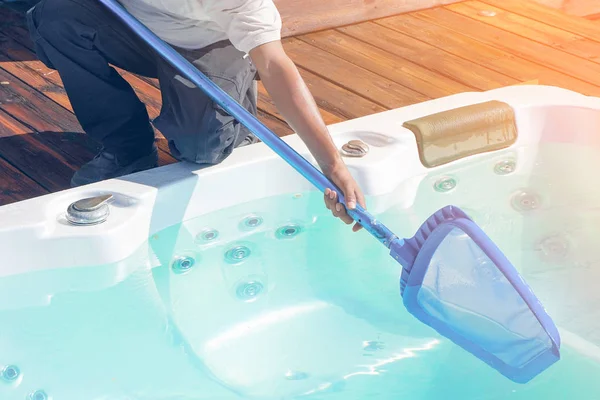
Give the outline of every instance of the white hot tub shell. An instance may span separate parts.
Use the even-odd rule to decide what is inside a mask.
[[[153,234],[171,225],[238,204],[275,195],[315,190],[311,185],[263,143],[238,149],[221,164],[207,169],[197,170],[193,164],[179,163],[128,176],[38,197],[0,207],[0,252],[3,262],[0,277],[27,271],[113,263],[126,258]],[[544,86],[515,86],[479,93],[463,93],[368,116],[328,126],[338,148],[352,139],[359,139],[370,145],[370,152],[362,158],[346,158],[347,164],[369,200],[368,209],[375,214],[387,208],[386,195],[392,193],[401,183],[411,180],[415,191],[405,190],[401,199],[405,204],[412,204],[421,178],[447,169],[447,165],[429,169],[420,164],[414,134],[402,126],[405,121],[450,109],[491,100],[503,101],[514,108],[519,136],[513,148],[536,144],[542,136],[600,147],[600,98],[590,97],[560,88]],[[111,193],[114,197],[107,222],[94,226],[73,226],[64,219],[67,207],[76,200]],[[310,162],[315,162],[297,135],[291,135],[283,139]],[[452,163],[452,168],[477,158],[493,157],[493,153],[474,156]],[[520,169],[529,168],[533,165],[521,164]]]
[[[36,271],[115,264],[116,271],[111,278],[113,282],[101,282],[107,287],[125,278],[129,272],[127,263],[118,264],[130,257],[154,234],[168,227],[239,204],[284,194],[303,193],[316,189],[262,143],[238,149],[220,165],[202,170],[191,164],[179,163],[117,179],[55,193],[0,207],[0,278]],[[495,160],[501,152],[484,153],[431,169],[426,168],[420,163],[414,134],[402,126],[405,121],[450,109],[491,100],[503,101],[514,108],[519,136],[511,149],[519,159],[518,168],[522,176],[536,168],[536,148],[540,141],[575,143],[600,151],[600,99],[559,88],[544,86],[515,86],[479,93],[463,93],[332,125],[329,129],[338,148],[352,139],[359,139],[371,146],[368,154],[361,158],[347,158],[347,164],[367,197],[369,211],[376,214],[398,205],[405,208],[418,207],[419,189],[423,184],[446,174],[448,170],[460,171],[461,167],[478,160]],[[65,214],[69,205],[77,200],[104,194],[113,194],[109,218],[102,224],[90,226],[75,226],[67,222]],[[498,193],[486,207],[493,209],[505,207],[507,198],[514,189],[511,182],[484,169],[469,172],[465,193],[471,193],[475,199],[480,182],[494,180],[492,185]],[[562,342],[595,359],[600,361],[600,347],[566,330],[561,330]],[[298,136],[292,135],[283,139],[309,161],[314,161]],[[527,237],[512,237],[511,242],[498,243],[502,250],[516,255]],[[46,288],[42,298],[21,298],[32,305],[51,299],[51,289]],[[586,185],[582,177],[556,178],[577,185]],[[585,289],[581,293],[592,297],[595,290]],[[440,207],[447,202],[456,198],[440,198]],[[488,233],[493,237],[493,220]]]

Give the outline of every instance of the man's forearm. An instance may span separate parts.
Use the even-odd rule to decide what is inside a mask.
[[[342,161],[338,151],[332,140],[320,114],[319,110],[309,90],[292,61],[286,56],[283,50],[276,49],[264,55],[264,53],[254,57],[262,81],[274,102],[277,108],[292,128],[303,140],[324,172],[330,171],[337,167]],[[269,44],[276,47],[280,44]]]

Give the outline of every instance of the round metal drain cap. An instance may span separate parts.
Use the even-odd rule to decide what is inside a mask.
[[[114,197],[109,194],[79,200],[69,205],[66,214],[66,218],[71,224],[78,225],[94,225],[102,223],[108,218],[110,212],[108,202]]]
[[[370,149],[368,145],[364,142],[360,140],[356,139],[355,140],[351,140],[342,146],[342,154],[347,157],[363,157],[368,153]]]

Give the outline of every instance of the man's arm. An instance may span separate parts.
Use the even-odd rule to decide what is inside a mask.
[[[257,47],[250,51],[250,56],[266,89],[270,95],[279,111],[284,117],[288,123],[304,142],[326,176],[330,179],[343,191],[347,205],[351,210],[357,203],[366,208],[363,194],[348,170],[331,138],[317,106],[309,90],[291,59],[287,56],[280,41],[273,41]],[[337,194],[333,191],[328,189],[325,193],[325,200],[327,208],[331,210],[333,215],[341,219],[347,224],[351,224],[353,220],[346,212],[345,208],[337,200]],[[361,228],[357,223],[352,230],[356,231]]]

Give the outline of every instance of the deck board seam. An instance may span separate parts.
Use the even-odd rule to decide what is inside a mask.
[[[8,115],[15,120],[28,129],[30,129],[32,132],[39,133],[40,131],[36,129],[31,125],[25,121],[21,120],[18,116],[11,114],[10,112],[0,105],[0,110]],[[1,67],[0,63],[0,68],[4,73],[14,77],[26,86],[31,89],[32,89],[36,90],[22,80]],[[51,101],[52,99],[47,98]]]
[[[500,60],[505,56],[513,57],[517,61],[532,64],[540,68],[540,74],[554,72],[592,86],[600,90],[600,85],[587,81],[578,76],[573,76],[568,74],[563,71],[533,60],[500,47],[465,34],[458,30],[447,26],[436,23],[428,19],[422,18],[417,13],[410,13],[412,17],[431,24],[434,24],[450,33],[460,36],[479,43],[484,46],[503,53],[504,55],[493,60]],[[455,56],[474,63],[496,72],[515,79],[521,79],[511,74],[501,71],[500,68],[487,66],[478,61],[472,60],[466,57],[447,50],[442,46],[427,42],[417,37],[413,38],[428,45],[447,52]],[[396,32],[404,34],[403,32],[386,25],[380,23],[376,24]],[[470,18],[484,24],[484,22]],[[466,17],[465,15],[457,13],[459,15]],[[533,41],[533,39],[527,38],[525,39]],[[539,42],[535,43],[544,44]],[[492,26],[494,28],[499,28]]]
[[[591,37],[585,33],[580,31],[576,31],[573,29],[569,29],[564,26],[554,23],[549,22],[543,18],[537,17],[533,14],[527,14],[510,8],[510,7],[503,4],[498,4],[491,2],[487,0],[477,0],[490,6],[498,8],[503,10],[535,21],[557,29],[559,29],[565,32],[578,35],[588,40],[598,43],[600,43],[600,39],[595,38]],[[565,18],[570,19],[580,19],[589,22],[591,21],[586,18],[588,17],[583,17],[564,14]],[[466,3],[471,0],[465,0],[460,3]],[[541,7],[547,7],[540,4],[538,5]],[[598,30],[600,35],[600,24]],[[526,38],[530,40],[535,40],[530,38]],[[600,13],[596,14],[600,17]],[[551,7],[549,10],[553,10]]]
[[[5,35],[29,50],[37,58],[35,51],[29,40],[23,40],[23,33],[18,33],[13,29],[11,29],[7,32],[1,32]],[[121,70],[122,71],[152,87],[160,90],[160,84],[156,79],[144,77],[129,71]],[[287,121],[278,113],[274,114],[262,107],[259,102],[258,107],[262,112],[287,124]],[[359,93],[353,92],[352,93],[367,101],[369,101],[382,107],[389,108],[374,102],[370,99],[363,96]],[[17,29],[25,29],[21,25],[13,23],[9,25]],[[341,88],[348,90],[348,89],[331,80],[327,80],[332,84]],[[340,117],[347,119],[351,117],[343,113]],[[322,79],[326,79],[319,75],[318,75]],[[161,101],[161,98],[156,100]]]
[[[6,36],[10,38],[30,51],[35,55],[36,54],[35,49],[32,45],[33,43],[29,40],[28,31],[27,32],[27,40],[23,40],[23,35],[16,33],[14,29],[9,29],[7,30],[2,30],[1,33]],[[12,24],[10,28],[22,29],[26,30],[25,28],[19,25]]]
[[[436,75],[442,76],[452,82],[461,84],[473,90],[479,90],[469,84],[456,79],[441,72],[435,71],[427,66],[396,54],[391,53],[385,49],[372,43],[370,43],[357,36],[352,36],[341,30],[342,26],[340,29],[336,28],[332,29],[338,34],[360,42],[375,49],[381,50],[389,55],[402,60],[410,64],[416,65]],[[409,87],[396,81],[393,79],[371,69],[359,65],[348,59],[342,57],[323,48],[319,47],[318,48],[346,61],[358,67],[366,70],[387,80],[389,80],[407,89],[418,93],[427,98],[432,97],[424,92],[420,92],[418,89]],[[410,74],[406,74],[412,76],[413,78],[422,81],[420,77]],[[445,89],[430,82],[432,86],[434,86],[441,90]],[[386,28],[385,27],[378,24],[379,27]]]
[[[35,179],[29,174],[23,170],[17,165],[12,162],[3,155],[0,152],[0,159],[4,162],[12,167],[22,175],[24,176],[41,188],[47,193],[51,193],[52,191],[50,188]]]
[[[36,92],[47,100],[59,106],[63,110],[74,116],[76,115],[69,109],[65,107],[42,91],[35,87],[29,84],[18,76],[5,69],[0,62],[0,69],[5,73],[13,77],[31,90]],[[22,64],[21,66],[34,74],[41,77],[49,86],[63,89],[62,87],[54,82],[50,81],[39,72],[24,63],[14,59],[4,51],[0,50],[0,54],[1,54],[13,62]],[[26,122],[21,120],[16,116],[12,114],[7,110],[2,110],[22,124],[34,132],[40,132]],[[170,153],[159,147],[158,150],[166,155],[171,156]],[[63,153],[65,152],[60,149],[56,149]],[[11,39],[15,39],[11,37]]]
[[[395,54],[391,54],[393,55],[406,60],[422,67],[427,70],[444,77],[451,81],[459,83],[468,87],[475,91],[481,91],[467,82],[459,80],[442,72],[433,70],[426,65],[405,58]],[[370,45],[384,51],[389,52],[384,48],[368,42],[356,36],[352,36],[340,31],[341,34],[347,35],[366,44]],[[395,33],[403,34],[396,30],[378,23],[376,25],[384,29],[392,30]],[[421,41],[417,38],[410,37],[412,38]],[[370,21],[374,23],[377,21]],[[428,45],[428,43],[422,42]],[[436,47],[435,45],[431,47]],[[437,48],[443,50],[445,49]],[[466,61],[471,61],[470,59]],[[452,55],[452,53],[448,53]]]
[[[298,66],[298,67],[303,69],[334,85],[335,85],[360,97],[387,110],[391,109],[389,107],[373,99],[365,97],[360,93],[354,90],[353,89],[333,80],[310,68],[304,65],[298,61],[294,61]],[[321,49],[311,44],[301,40],[304,43],[309,46],[322,51]],[[332,54],[335,57],[345,61],[347,61],[337,56]],[[296,36],[294,39],[299,40]]]
[[[472,0],[468,0],[463,2],[444,7],[447,10],[490,26],[531,41],[552,48],[565,54],[576,57],[589,62],[600,65],[600,61],[593,60],[577,53],[571,52],[566,49],[562,48],[555,49],[551,45],[534,38],[526,36],[520,33],[498,26],[492,24],[488,24],[465,13],[458,12],[453,9],[453,6],[461,4],[468,8],[477,9],[469,3],[475,2]],[[492,7],[498,8],[508,13],[523,17],[534,21],[547,27],[562,31],[562,32],[578,36],[577,41],[584,40],[593,42],[600,46],[600,41],[580,34],[581,33],[567,31],[561,27],[554,26],[549,24],[544,21],[540,21],[530,17],[519,14],[511,10],[507,10],[493,5],[489,3],[485,3],[479,0],[475,0],[480,3],[483,3]],[[514,22],[520,26],[525,27],[525,25],[519,22]],[[570,17],[574,18],[586,19],[579,17]],[[539,31],[541,33],[545,32]]]
[[[299,40],[308,45],[310,45],[322,51],[326,52],[332,56],[339,58],[359,68],[369,72],[382,78],[389,81],[393,82],[402,88],[406,89],[408,91],[413,91],[427,98],[431,98],[432,97],[423,92],[421,92],[417,89],[408,87],[404,84],[400,83],[393,79],[371,69],[365,67],[337,54],[332,52],[327,49],[311,43],[305,38],[300,36],[295,39]],[[345,36],[352,37],[340,31],[334,28],[335,32]],[[374,48],[380,48],[378,47],[360,40],[362,42]],[[412,62],[402,57],[398,57],[408,62]],[[371,101],[372,100],[361,95],[365,99]],[[425,67],[427,70],[431,71],[430,69]]]
[[[4,68],[0,65],[0,69],[6,74],[12,77],[31,90],[44,97],[45,100],[51,102],[60,107],[63,111],[75,116],[73,112],[35,87],[30,85],[19,77]],[[8,110],[2,108],[2,111],[36,134],[41,132],[25,121],[19,118]],[[52,145],[51,147],[53,148],[61,154],[69,155],[69,154],[58,146]],[[40,76],[39,72],[24,64],[22,64],[23,67]],[[158,146],[158,151],[170,157],[172,157],[170,153],[159,147]],[[60,86],[46,79],[47,84],[60,88]],[[0,50],[0,54],[4,55],[15,62],[18,62],[8,56]],[[66,130],[61,127],[62,132]],[[84,135],[85,131],[81,128]]]
[[[453,53],[442,47],[436,46],[422,40],[417,36],[409,36],[409,37],[436,49],[443,51],[448,54],[454,57],[473,63],[482,67],[488,70],[501,75],[508,78],[515,79],[515,78],[502,72],[493,69],[480,63],[462,56]],[[460,83],[469,87],[476,91],[480,91],[480,90],[468,83],[457,79],[442,72],[434,71],[426,65],[410,60],[407,60],[415,63],[432,72],[443,76],[452,81]],[[400,31],[389,26],[380,23],[381,19],[377,20],[371,21],[380,27],[394,32],[401,35],[408,36]],[[377,46],[370,44],[373,46],[377,47]],[[383,50],[385,49],[378,47]],[[363,41],[365,43],[369,42]],[[355,38],[359,40],[361,39]]]
[[[298,70],[314,75],[323,80],[331,84],[336,87],[349,92],[355,95],[360,98],[364,101],[372,104],[382,108],[389,111],[389,108],[385,106],[378,104],[375,102],[359,93],[349,90],[342,85],[329,79],[327,79],[316,74],[310,70],[302,66],[297,65]],[[345,110],[337,107],[334,111],[330,111],[332,114],[337,115],[342,118],[346,120],[355,118],[355,116],[348,114]]]
[[[600,85],[589,81],[584,78],[572,74],[553,66],[541,63],[532,59],[527,58],[520,54],[511,52],[509,53],[514,56],[527,61],[554,71],[566,76],[577,79],[595,87],[600,87]],[[490,25],[490,27],[501,30],[505,32],[536,43],[537,44],[573,57],[577,57],[583,61],[585,61],[600,65],[600,62],[597,62],[571,54],[559,49],[556,49],[550,46],[527,37],[522,36],[504,29]],[[470,38],[479,42],[495,48],[495,49],[507,52],[509,51],[496,45],[488,43],[476,37],[467,35]],[[439,26],[444,27],[460,34],[462,32],[456,28],[449,28],[444,25],[422,18],[416,12],[415,17],[431,23],[434,23]],[[474,21],[481,23],[483,22],[452,10],[444,7],[444,9],[462,17],[468,18]]]
[[[5,73],[13,77],[32,90],[43,96],[48,100],[58,105],[63,111],[73,114],[72,111],[65,107],[61,104],[44,93],[37,88],[30,85],[25,81],[18,76],[5,69],[0,62],[0,69]],[[0,54],[1,54],[13,62],[20,62],[15,60],[9,56],[0,49]],[[22,66],[28,70],[38,75],[39,73],[25,64],[21,63]],[[48,86],[52,87],[61,88],[61,87],[52,82],[45,79]]]
[[[588,20],[596,22],[595,21],[598,19],[600,19],[600,13],[595,13],[593,14],[589,14],[582,18],[584,18]]]

